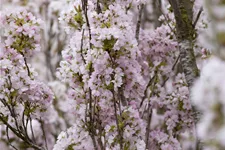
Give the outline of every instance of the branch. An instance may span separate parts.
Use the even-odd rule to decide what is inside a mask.
[[[112,90],[113,97],[114,109],[115,116],[116,120],[117,127],[118,131],[117,129],[119,138],[120,149],[123,150],[123,134],[120,129],[119,124],[119,122],[117,114],[117,109],[115,95],[114,90]]]
[[[172,33],[173,32],[175,36],[176,34],[175,30],[171,27],[171,26],[169,22],[169,21],[168,17],[164,14],[161,7],[158,8],[165,19],[166,22]]]
[[[144,4],[141,4],[138,16],[138,19],[136,27],[136,32],[135,37],[138,42],[139,40],[139,35],[141,23],[142,14],[143,12]]]
[[[201,7],[198,13],[194,22],[193,27],[195,28],[196,25],[199,19],[201,14],[203,11],[203,7]]]
[[[26,57],[23,55],[25,64],[27,69],[28,74],[29,78],[31,75],[30,70],[28,66]]]
[[[148,115],[147,122],[146,133],[145,137],[146,135],[145,139],[146,147],[145,149],[149,148],[148,147],[149,138],[150,128],[152,116],[152,108],[150,108],[151,106],[150,107],[150,103],[149,101],[148,108]]]
[[[81,54],[82,60],[84,63],[85,65],[86,63],[86,62],[83,55],[83,47],[84,33],[84,29],[82,29],[82,36],[81,41],[81,45],[80,50],[81,48]]]
[[[32,123],[32,119],[29,114],[30,125],[32,136],[32,140],[33,138],[34,143],[36,143],[34,135],[33,127]]]
[[[41,118],[40,118],[39,122],[40,122],[43,135],[45,143],[45,146],[47,150],[48,150],[47,140],[46,135],[44,128],[44,124]]]
[[[92,92],[91,88],[88,89],[89,99],[89,110],[90,124],[90,128],[89,133],[91,137],[93,142],[94,148],[95,150],[99,149],[97,147],[97,145],[95,137],[95,130],[94,128],[92,114],[94,118],[94,115],[92,109],[96,109],[94,108],[92,108],[92,103],[93,101],[92,96]],[[82,9],[84,12],[86,23],[88,28],[89,36],[89,45],[90,49],[92,48],[91,37],[91,30],[89,21],[87,12],[88,4],[88,0],[84,0],[80,1],[82,2]],[[89,75],[90,77],[91,75],[91,70],[90,68]]]
[[[18,150],[14,145],[12,145],[11,141],[10,143],[9,132],[8,134],[9,130],[8,132],[8,126],[6,126],[6,132],[8,143],[13,149]]]
[[[26,139],[22,134],[18,133],[16,129],[11,126],[4,118],[3,116],[4,116],[1,112],[0,114],[0,121],[2,121],[15,135],[29,145],[36,150],[44,150],[46,149],[42,147],[38,147],[40,146],[33,144],[35,143],[31,143],[33,142],[28,140],[30,139]]]
[[[174,63],[171,69],[172,69],[173,72],[175,68],[175,67],[179,61],[180,57],[180,54],[179,54]],[[163,82],[161,86],[163,87],[168,80],[169,78],[168,76]]]
[[[144,92],[144,97],[143,97],[139,107],[140,109],[141,107],[142,106],[145,99],[146,97],[147,99],[147,92],[149,87],[153,82],[156,76],[156,72],[154,75],[149,81]]]

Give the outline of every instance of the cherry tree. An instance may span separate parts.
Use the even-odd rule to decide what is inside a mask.
[[[85,0],[51,1],[47,0],[37,1],[26,1],[22,0],[12,1],[2,0],[6,7],[1,12],[0,21],[1,27],[0,68],[1,72],[0,87],[0,127],[1,134],[0,145],[6,149],[73,150],[146,150],[217,149],[224,149],[224,122],[223,97],[224,93],[223,82],[224,54],[223,50],[224,40],[224,0],[205,0],[205,5],[199,0],[155,0],[151,1],[141,0]],[[12,10],[12,6],[18,9]]]

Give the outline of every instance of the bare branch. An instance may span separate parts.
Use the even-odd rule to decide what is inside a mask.
[[[147,117],[148,115],[147,122],[146,133],[145,138],[146,148],[145,149],[149,148],[148,147],[149,140],[150,128],[152,116],[152,109],[149,101],[148,104],[148,110],[147,108],[148,112]]]
[[[201,14],[203,11],[203,7],[201,7],[199,11],[193,24],[194,29],[199,19]]]

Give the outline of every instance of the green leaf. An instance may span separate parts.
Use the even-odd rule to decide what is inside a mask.
[[[114,88],[114,83],[112,81],[110,84],[105,87],[109,90],[113,90]]]
[[[117,40],[118,39],[116,39],[113,37],[112,36],[110,40],[106,39],[103,41],[103,50],[107,51],[111,51],[109,50],[113,49],[114,46]]]
[[[68,150],[74,150],[73,146],[77,145],[74,143],[72,144],[71,144],[65,149]]]
[[[115,127],[116,126],[112,125],[109,130],[109,132],[114,132],[115,131]]]

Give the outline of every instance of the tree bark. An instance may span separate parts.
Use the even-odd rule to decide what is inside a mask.
[[[193,24],[192,25],[193,14],[192,10],[193,6],[193,1],[189,0],[169,0],[169,1],[171,5],[175,16],[176,24],[176,32],[179,45],[180,53],[180,59],[181,63],[189,89],[190,89],[193,84],[195,79],[199,76],[199,71],[197,67],[193,47],[194,44],[193,41],[195,38],[195,30]]]
[[[153,13],[153,19],[154,27],[156,28],[160,26],[161,26],[162,22],[158,20],[159,18],[162,14],[162,10],[161,6],[162,8],[162,4],[161,0],[154,0],[152,1]]]
[[[195,32],[195,28],[192,22],[193,18],[193,12],[192,10],[194,1],[190,0],[169,0],[173,10],[176,22],[176,36],[178,40],[180,53],[180,60],[183,71],[185,75],[186,81],[188,85],[189,90],[190,90],[195,80],[199,75],[199,71],[196,62],[196,60],[193,47],[194,43],[193,41],[195,38],[196,33]],[[194,129],[195,143],[194,149],[197,150],[201,149],[199,146],[199,142],[196,131],[196,125],[194,125]],[[193,110],[195,112],[194,107]]]

